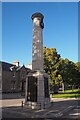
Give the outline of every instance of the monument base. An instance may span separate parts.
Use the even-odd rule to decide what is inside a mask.
[[[40,71],[39,70],[35,71],[31,71],[28,75],[26,81],[26,89],[25,102],[25,106],[26,108],[35,109],[44,109],[50,107],[50,91],[49,93],[50,89],[49,88],[50,84],[49,86],[48,76],[44,71]]]
[[[37,110],[49,108],[51,106],[50,102],[48,103],[41,103],[43,104],[36,102],[26,102],[25,105],[26,108],[29,109],[36,109]]]

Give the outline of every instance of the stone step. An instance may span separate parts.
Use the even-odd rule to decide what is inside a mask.
[[[24,107],[25,107],[29,109],[41,109],[41,103],[32,102],[29,102],[25,103]]]

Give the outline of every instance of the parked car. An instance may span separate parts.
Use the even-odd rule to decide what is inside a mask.
[[[62,91],[62,88],[59,88],[59,91]]]

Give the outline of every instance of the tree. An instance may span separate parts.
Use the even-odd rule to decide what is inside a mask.
[[[78,85],[79,87],[80,80],[79,76],[80,74],[79,70],[75,63],[67,59],[66,59],[64,60],[63,61],[63,62],[61,66],[60,74],[62,75],[63,83],[68,84],[66,85],[71,85],[72,86],[72,90],[74,86]]]
[[[65,83],[67,85],[71,85],[72,87],[77,85],[79,88],[80,86],[79,87],[80,83],[80,76],[79,78],[80,74],[80,62],[77,62],[76,64],[68,59],[65,59],[61,58],[60,54],[58,54],[55,48],[48,48],[44,47],[44,69],[46,72],[47,74],[48,72],[51,88],[51,90],[53,90],[53,86],[62,86],[64,92],[64,87]]]
[[[76,79],[75,83],[78,88],[80,88],[80,62],[78,62],[75,64],[76,70]]]
[[[58,63],[60,59],[60,54],[58,54],[55,48],[48,48],[44,47],[43,51],[44,49],[44,69],[46,72],[47,73],[48,73],[50,79],[50,83],[51,87],[58,84],[59,82],[60,79],[61,81],[61,75],[57,74],[59,73],[58,66],[59,66]]]

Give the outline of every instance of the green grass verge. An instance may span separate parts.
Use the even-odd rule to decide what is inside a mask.
[[[80,90],[76,89],[72,90],[67,90],[63,92],[64,91],[59,91],[59,93],[57,94],[52,94],[52,98],[80,98]]]

